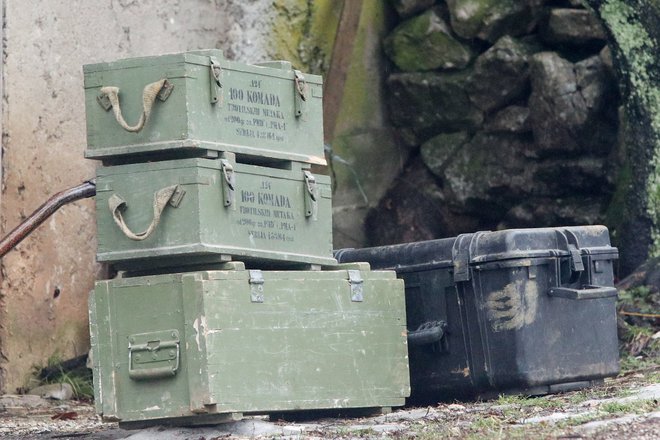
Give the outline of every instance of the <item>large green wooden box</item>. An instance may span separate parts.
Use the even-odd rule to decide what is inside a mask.
[[[262,265],[337,264],[332,255],[331,192],[329,176],[311,174],[297,163],[289,163],[292,169],[280,169],[237,163],[232,159],[213,159],[194,158],[188,159],[101,167],[97,169],[96,196],[98,248],[97,261],[113,263],[117,269],[130,271],[237,260]]]
[[[241,414],[324,409],[368,408],[402,406],[409,392],[404,286],[391,271],[371,271],[366,263],[339,266],[340,270],[318,271],[273,271],[243,270],[241,263],[227,263],[236,270],[205,271],[119,279],[98,282],[90,297],[90,327],[96,410],[107,420],[120,421],[126,427],[137,427],[147,420],[154,423],[189,424],[215,423],[238,418]]]
[[[205,152],[226,151],[246,155],[324,164],[322,116],[322,80],[320,76],[299,73],[287,62],[271,62],[253,65],[225,60],[221,50],[207,50],[157,56],[127,59],[106,63],[92,64],[83,66],[87,123],[87,158],[103,159],[142,153],[191,151],[200,155]]]

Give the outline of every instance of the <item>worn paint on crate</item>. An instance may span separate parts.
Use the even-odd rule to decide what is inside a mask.
[[[526,325],[530,324],[535,320],[538,303],[538,285],[535,283],[529,283],[524,280],[516,280],[500,290],[490,292],[487,297],[485,303],[488,319],[494,332],[519,329]]]
[[[336,264],[332,257],[331,198],[329,176],[313,176],[314,184],[300,164],[290,170],[250,165],[227,160],[232,165],[234,179],[232,196],[228,197],[229,188],[225,183],[222,161],[200,158],[102,167],[97,170],[97,205],[98,260],[115,264],[118,269],[136,270],[179,265],[184,257],[187,264],[224,261],[230,256],[242,261],[253,260],[293,264]],[[154,218],[153,195],[175,184],[182,195],[175,207],[170,202],[163,207],[161,220],[148,237],[140,241],[129,238],[117,224],[114,212],[120,210],[126,226],[135,232],[147,230]],[[118,207],[109,203],[118,197],[126,203]]]
[[[233,270],[151,276],[99,282],[89,305],[96,315],[105,317],[92,323],[93,333],[99,335],[92,349],[98,352],[102,344],[111,348],[95,370],[95,380],[100,380],[96,393],[104,395],[99,412],[120,418],[122,422],[185,416],[191,421],[204,417],[226,418],[228,414],[308,409],[395,406],[402,405],[410,390],[405,325],[405,305],[403,283],[393,272],[371,272],[363,265],[360,270],[363,281],[363,301],[353,301],[348,273],[344,270],[264,272],[264,302],[251,302],[250,274],[240,263],[232,263]],[[129,376],[125,340],[136,334],[159,334],[164,327],[179,332],[182,349],[179,366],[174,375],[133,379]],[[145,363],[133,365],[133,369],[153,368]],[[331,366],[338,364],[347,367],[340,371]],[[110,377],[104,373],[109,370],[118,373]],[[158,410],[153,405],[162,401]]]
[[[273,159],[307,161],[316,164],[325,164],[323,140],[322,111],[322,80],[320,76],[299,73],[287,62],[273,62],[251,65],[226,60],[220,50],[206,50],[150,57],[133,58],[84,66],[88,146],[86,157],[99,159],[138,153],[158,154],[167,151],[197,150],[202,155],[206,150],[231,152],[239,154]],[[166,77],[168,94],[165,98],[161,88],[148,118],[144,117],[142,96],[145,85]],[[116,104],[98,105],[117,88],[121,88],[122,100],[106,99]],[[139,120],[146,122],[133,128],[122,126],[115,110],[131,122]]]

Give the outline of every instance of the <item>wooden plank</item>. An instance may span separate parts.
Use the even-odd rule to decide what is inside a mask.
[[[342,101],[347,74],[350,66],[354,43],[357,33],[362,7],[362,0],[343,0],[342,10],[331,57],[330,67],[324,83],[323,96],[324,96],[323,109],[324,124],[323,129],[325,142],[332,141],[336,124]]]

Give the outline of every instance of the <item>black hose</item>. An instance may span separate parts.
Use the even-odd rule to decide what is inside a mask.
[[[31,215],[8,234],[0,241],[0,258],[10,251],[42,223],[61,207],[74,201],[95,196],[96,192],[95,180],[89,180],[77,186],[60,192],[56,194],[49,199],[36,210]]]

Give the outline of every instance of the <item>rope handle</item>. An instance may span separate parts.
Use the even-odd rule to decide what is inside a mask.
[[[148,84],[144,87],[142,99],[143,110],[138,121],[135,125],[131,126],[126,122],[122,114],[119,98],[119,87],[109,86],[100,88],[100,94],[97,99],[102,106],[107,110],[112,109],[116,120],[123,129],[129,132],[137,133],[143,129],[149,118],[156,98],[162,95],[162,100],[166,99],[171,89],[166,79],[161,80]]]
[[[163,211],[168,203],[176,207],[180,202],[183,192],[179,189],[179,185],[173,185],[159,190],[154,193],[153,208],[153,218],[147,229],[139,233],[134,233],[126,224],[121,213],[121,211],[127,208],[126,201],[122,199],[119,195],[114,194],[109,198],[108,203],[109,208],[115,222],[122,232],[131,240],[140,241],[144,240],[151,235],[159,224]]]

